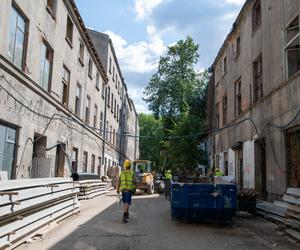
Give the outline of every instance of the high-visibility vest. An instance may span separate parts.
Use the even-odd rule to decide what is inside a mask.
[[[221,172],[219,171],[215,173],[215,176],[220,177],[220,176],[224,176],[225,175]]]
[[[172,174],[167,173],[166,172],[165,177],[167,180],[171,180],[172,178]]]
[[[121,183],[120,187],[121,191],[125,189],[132,190],[134,189],[134,172],[130,170],[125,170],[121,172],[120,179]]]

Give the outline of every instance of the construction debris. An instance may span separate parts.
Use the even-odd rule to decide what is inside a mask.
[[[77,195],[79,191],[79,184],[73,181],[69,178],[45,178],[41,179],[16,180],[2,181],[0,183],[0,249],[4,249],[12,245],[21,244],[21,240],[26,241],[26,237],[35,231],[52,222],[74,214],[79,206]]]
[[[291,236],[298,241],[300,241],[300,188],[289,188],[283,196],[283,201],[274,201],[273,203],[267,202],[263,202],[257,203],[257,213],[260,214],[266,218],[276,222],[277,223],[282,225],[286,233]]]

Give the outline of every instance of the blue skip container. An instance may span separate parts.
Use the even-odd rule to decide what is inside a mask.
[[[173,183],[171,185],[171,213],[172,219],[176,219],[185,220],[191,222],[203,221],[208,222],[231,222],[236,213],[237,207],[237,190],[236,185],[228,184],[210,184],[188,183]]]

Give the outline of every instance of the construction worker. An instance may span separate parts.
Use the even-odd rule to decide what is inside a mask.
[[[217,168],[215,170],[215,175],[213,176],[221,177],[219,176],[224,176],[224,174],[219,170],[221,169]]]
[[[165,173],[165,198],[170,200],[171,183],[172,177],[171,170],[167,170]]]
[[[124,170],[121,172],[117,189],[117,193],[119,194],[120,189],[122,193],[122,201],[124,205],[123,223],[127,223],[129,219],[129,206],[131,205],[131,201],[132,195],[134,189],[135,179],[134,172],[130,169],[131,167],[131,163],[129,160],[125,160],[124,165]]]

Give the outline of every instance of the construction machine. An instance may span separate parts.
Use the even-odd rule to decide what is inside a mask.
[[[138,189],[142,190],[147,193],[151,195],[154,193],[154,183],[153,176],[151,172],[151,161],[145,160],[137,160],[133,162],[133,171],[135,172],[136,182],[136,189]]]

